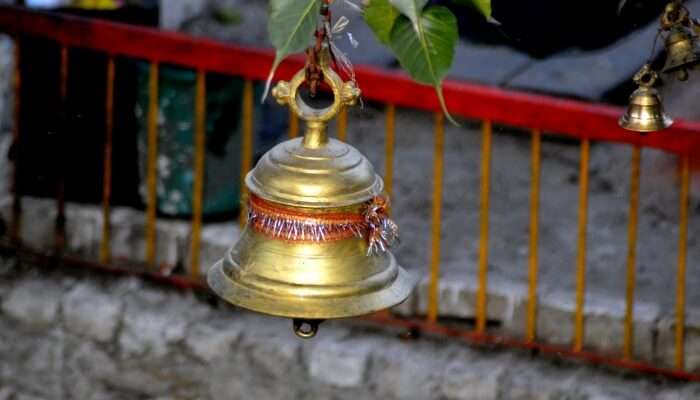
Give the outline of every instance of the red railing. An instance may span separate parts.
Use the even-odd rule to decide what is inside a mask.
[[[449,328],[438,321],[439,307],[438,299],[444,139],[443,119],[433,89],[413,82],[404,74],[358,65],[356,75],[365,99],[387,104],[386,170],[388,190],[392,185],[395,106],[435,112],[436,117],[432,236],[428,319],[399,319],[384,313],[367,318],[385,324],[464,339],[473,343],[486,343],[537,350],[542,352],[688,380],[700,380],[700,375],[684,370],[685,282],[687,249],[689,166],[690,156],[700,153],[700,123],[678,121],[668,130],[643,136],[629,133],[618,127],[617,120],[623,110],[614,107],[511,91],[463,82],[445,81],[444,94],[452,115],[483,121],[479,281],[475,330]],[[13,36],[19,44],[24,36],[44,38],[57,42],[62,48],[61,76],[64,85],[68,71],[68,52],[70,48],[85,48],[108,54],[107,113],[106,127],[104,209],[105,226],[99,264],[66,256],[65,262],[122,271],[110,265],[109,236],[111,164],[111,106],[114,94],[114,58],[118,56],[147,60],[151,63],[149,137],[147,237],[147,263],[155,265],[155,183],[157,146],[155,113],[159,64],[168,63],[197,70],[195,125],[195,180],[201,183],[203,178],[204,116],[205,81],[207,73],[221,73],[245,78],[243,125],[243,170],[250,168],[252,139],[252,80],[265,80],[274,57],[272,51],[246,48],[159,30],[67,16],[35,12],[13,7],[0,7],[0,30]],[[681,160],[681,217],[679,243],[675,369],[662,368],[632,359],[633,324],[637,231],[637,211],[639,207],[640,152],[642,148],[655,148],[678,154]],[[625,342],[622,356],[607,356],[583,350],[586,243],[590,141],[604,141],[633,145],[627,268]],[[490,335],[486,328],[490,184],[492,123],[525,128],[532,134],[532,165],[528,308],[526,338],[518,339]],[[538,343],[535,329],[537,315],[539,179],[541,162],[541,132],[581,139],[579,218],[575,329],[572,348],[565,348]],[[139,272],[183,286],[204,287],[198,279],[202,184],[194,187],[194,215],[192,223],[192,278],[166,278],[145,270]],[[56,250],[59,255],[65,243],[64,232],[63,193],[59,189]],[[303,58],[293,57],[280,66],[277,78],[288,79],[303,66]],[[21,199],[16,195],[14,233],[18,229]],[[291,118],[290,137],[298,134],[297,121]],[[340,136],[346,120],[345,114],[340,121]]]

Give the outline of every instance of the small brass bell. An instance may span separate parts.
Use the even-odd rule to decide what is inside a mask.
[[[653,88],[655,83],[658,78],[658,74],[647,64],[635,75],[634,80],[639,87],[630,97],[630,103],[628,108],[624,115],[619,119],[619,125],[623,128],[632,131],[643,133],[653,132],[662,130],[671,126],[674,121],[665,114],[661,98],[657,90]]]
[[[700,51],[698,48],[698,43],[697,36],[682,27],[677,27],[672,29],[666,40],[666,45],[667,59],[664,67],[662,71],[665,73],[670,73],[675,74],[678,80],[685,81],[688,79],[688,70],[697,67],[700,62]]]
[[[247,175],[246,184],[250,192],[248,223],[234,247],[208,272],[208,283],[215,293],[232,304],[261,313],[293,319],[293,327],[296,334],[304,339],[315,336],[320,322],[327,319],[346,318],[368,314],[397,305],[408,297],[415,282],[387,249],[398,239],[398,228],[387,216],[388,200],[382,196],[383,182],[367,159],[351,146],[327,136],[327,123],[345,107],[356,104],[360,93],[353,82],[344,82],[329,66],[330,53],[324,47],[318,56],[324,82],[333,90],[334,103],[325,109],[316,109],[305,103],[298,91],[306,80],[305,70],[299,71],[290,82],[280,82],[271,93],[279,103],[290,107],[307,125],[304,137],[290,140],[278,145],[262,157],[254,169]]]

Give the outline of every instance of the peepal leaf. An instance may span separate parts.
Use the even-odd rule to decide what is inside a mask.
[[[401,65],[415,81],[435,87],[441,105],[448,119],[455,123],[447,110],[442,90],[442,81],[449,71],[454,59],[455,48],[458,38],[458,27],[456,18],[449,9],[441,6],[431,6],[418,15],[414,22],[408,16],[400,16],[397,20],[391,34],[391,47]]]
[[[270,7],[268,27],[268,31],[271,42],[276,50],[276,55],[266,84],[263,101],[267,95],[273,77],[281,62],[289,55],[293,53],[303,52],[311,43],[317,25],[321,4],[321,0],[270,0]]]
[[[378,40],[385,45],[390,45],[391,32],[396,21],[400,14],[398,10],[393,6],[389,0],[370,0],[364,11],[364,18],[366,23],[373,31]]]

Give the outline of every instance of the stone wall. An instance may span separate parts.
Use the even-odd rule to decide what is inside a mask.
[[[155,286],[133,278],[88,275],[83,271],[31,267],[6,258],[0,260],[0,400],[78,399],[83,400],[102,399],[340,399],[587,400],[667,400],[698,399],[700,386],[624,376],[583,366],[550,361],[517,353],[477,350],[455,342],[429,338],[400,341],[392,332],[349,321],[322,324],[318,338],[306,342],[293,336],[290,321],[248,314],[208,300],[202,295]]]

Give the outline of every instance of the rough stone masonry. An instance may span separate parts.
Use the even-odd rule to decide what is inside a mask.
[[[317,339],[306,341],[294,337],[288,320],[251,315],[211,301],[204,296],[153,285],[134,278],[89,274],[84,271],[31,267],[10,258],[0,258],[0,400],[78,399],[82,400],[113,399],[323,399],[508,400],[688,400],[700,397],[700,385],[624,376],[590,367],[531,357],[525,354],[474,349],[453,341],[447,342],[429,338],[402,341],[393,334],[359,322],[325,323]]]

